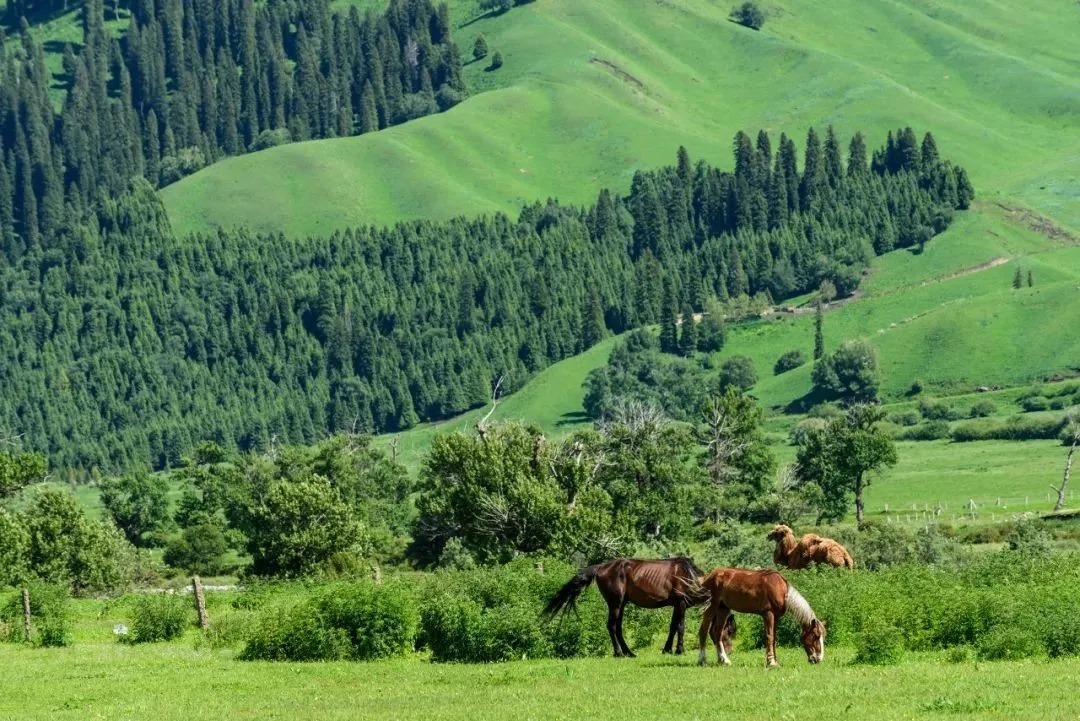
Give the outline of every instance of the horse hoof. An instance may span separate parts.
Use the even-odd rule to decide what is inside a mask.
[[[662,654],[668,655],[672,654],[672,650],[669,648],[665,648],[662,650]]]

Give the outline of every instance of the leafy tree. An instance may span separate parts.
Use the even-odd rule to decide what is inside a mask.
[[[185,528],[181,535],[169,541],[164,553],[163,560],[172,567],[182,569],[189,573],[212,575],[219,573],[223,570],[223,556],[229,548],[224,534],[218,525],[210,523]]]
[[[112,591],[120,589],[131,579],[132,559],[131,547],[119,532],[108,524],[87,518],[70,493],[48,488],[37,493],[26,508],[20,514],[20,521],[27,534],[28,540],[26,558],[32,573],[43,581],[65,585],[77,593]]]
[[[721,314],[718,310],[714,312],[708,312],[703,318],[699,325],[698,334],[698,350],[708,353],[721,351],[726,341],[727,327]]]
[[[46,459],[42,454],[34,452],[23,452],[13,454],[7,451],[0,451],[0,500],[13,495],[28,485],[43,480],[47,467]]]
[[[797,456],[798,472],[801,482],[816,484],[824,494],[819,517],[824,520],[837,520],[845,516],[853,495],[857,522],[862,524],[864,517],[863,490],[871,483],[868,474],[885,466],[893,466],[897,461],[897,453],[891,436],[875,424],[885,417],[885,412],[876,406],[856,405],[851,407],[843,418],[834,419],[823,429],[813,429],[808,432]]]
[[[792,370],[805,364],[806,360],[805,356],[801,350],[795,349],[786,352],[778,358],[774,366],[774,375],[779,375],[788,371]]]
[[[493,53],[491,61],[487,69],[491,71],[497,70],[503,66],[503,57],[500,51],[497,50]]]
[[[150,546],[159,544],[162,540],[158,534],[166,529],[169,521],[168,482],[165,476],[158,474],[134,474],[116,478],[105,479],[101,484],[101,500],[110,516],[129,541],[136,546]]]
[[[746,27],[756,30],[760,30],[765,21],[765,14],[758,4],[751,0],[747,0],[734,9],[731,16],[734,21]]]
[[[813,389],[827,397],[840,399],[846,402],[866,402],[876,398],[880,382],[876,351],[868,342],[861,340],[850,340],[845,342],[832,354],[826,355],[816,362],[812,374]]]
[[[252,557],[252,569],[257,575],[297,577],[310,573],[339,553],[359,553],[363,532],[341,495],[324,477],[312,475],[306,479],[298,481],[281,480],[272,483],[265,498],[251,510],[251,524],[245,529],[248,550]]]
[[[29,535],[16,515],[0,506],[0,588],[20,583],[30,575],[27,553],[30,541]]]
[[[474,43],[472,53],[475,60],[479,60],[487,56],[488,52],[488,48],[484,34],[479,34]]]
[[[752,359],[747,356],[733,356],[725,361],[722,365],[719,380],[721,388],[735,387],[741,391],[749,390],[757,381],[757,376]]]

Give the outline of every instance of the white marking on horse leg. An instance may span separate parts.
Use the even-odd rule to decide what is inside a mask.
[[[723,665],[731,665],[731,662],[722,643],[718,647],[718,662]]]

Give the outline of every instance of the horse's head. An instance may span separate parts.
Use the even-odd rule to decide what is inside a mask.
[[[784,538],[789,535],[794,536],[793,530],[789,526],[782,524],[777,524],[767,536],[767,540],[774,541],[782,540]]]
[[[801,636],[801,640],[808,657],[808,661],[812,664],[820,663],[824,658],[826,629],[824,624],[815,617],[808,626],[804,626]]]

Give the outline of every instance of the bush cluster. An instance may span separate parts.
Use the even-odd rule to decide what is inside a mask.
[[[973,420],[958,424],[952,428],[951,436],[954,441],[961,442],[989,440],[1030,440],[1059,438],[1067,423],[1066,418],[1058,416],[1041,416],[1037,417],[1013,416],[1003,421],[988,419]]]
[[[67,589],[60,585],[35,582],[26,586],[30,596],[31,620],[31,641],[39,646],[52,647],[68,646],[71,638],[71,621],[68,606],[69,597]],[[20,642],[24,640],[24,631],[22,589],[9,593],[0,607],[0,640],[12,642]]]
[[[240,657],[247,660],[302,661],[333,660],[370,660],[398,656],[413,648],[419,626],[419,613],[415,591],[402,581],[378,585],[368,581],[330,583],[286,607],[268,605],[251,628]]]
[[[130,643],[147,643],[169,641],[178,638],[183,632],[185,628],[191,625],[193,615],[191,598],[172,594],[155,594],[140,596],[134,600],[130,627],[128,635],[120,636],[121,640]]]

